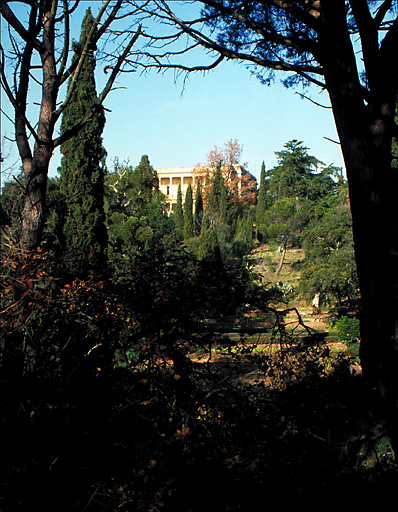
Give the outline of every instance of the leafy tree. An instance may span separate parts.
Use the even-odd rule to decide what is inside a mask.
[[[166,210],[166,204],[163,196],[159,191],[156,171],[150,164],[148,157],[144,155],[136,168],[116,165],[113,173],[109,173],[107,181],[108,191],[108,207],[109,257],[114,266],[124,269],[131,268],[131,265],[155,256],[155,253],[166,251],[168,246],[171,226]]]
[[[348,202],[345,197],[339,197],[339,203],[329,208],[322,218],[314,218],[303,233],[302,238],[306,256],[302,271],[302,278],[301,287],[310,298],[319,293],[321,302],[328,303],[336,301],[339,307],[346,299],[351,303],[359,298],[359,284],[356,269],[352,233],[352,220]]]
[[[78,82],[72,93],[70,100],[64,111],[61,126],[61,134],[66,133],[90,112],[94,110],[89,122],[74,136],[61,145],[60,189],[65,198],[66,212],[64,223],[64,230],[67,258],[72,265],[84,271],[89,267],[95,268],[104,266],[106,261],[107,235],[105,226],[104,201],[104,165],[105,151],[102,144],[102,134],[105,123],[105,116],[103,107],[98,104],[94,77],[95,67],[94,48],[90,48],[82,66]],[[79,42],[73,45],[75,53],[71,63],[77,63],[94,21],[89,7],[82,22],[81,33]],[[70,88],[73,78],[69,78]]]
[[[204,185],[204,202],[206,207],[212,184],[212,177],[218,165],[221,165],[221,170],[225,185],[227,189],[230,202],[236,203],[236,209],[242,209],[242,205],[247,204],[254,205],[255,203],[257,184],[255,178],[248,172],[244,168],[241,164],[241,158],[243,147],[237,139],[231,139],[226,142],[222,148],[216,146],[208,152],[206,164],[198,164],[195,169],[195,173],[202,178],[202,185]],[[240,171],[238,174],[237,167]]]
[[[194,237],[194,226],[193,207],[193,203],[192,188],[190,183],[188,185],[185,197],[184,208],[184,239],[188,239]]]
[[[256,208],[256,224],[257,240],[262,241],[266,239],[266,225],[265,227],[267,204],[267,197],[268,187],[266,177],[265,163],[263,161],[262,164],[260,174],[260,179],[258,195],[257,203]]]

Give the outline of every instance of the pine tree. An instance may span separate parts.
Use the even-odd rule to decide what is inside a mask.
[[[265,214],[267,207],[267,187],[265,165],[263,161],[262,164],[260,174],[260,179],[258,199],[257,203],[256,212],[256,217],[257,239],[263,242],[266,237]]]
[[[186,191],[184,207],[184,227],[183,231],[184,235],[184,239],[188,239],[194,237],[194,230],[193,207],[193,202],[192,189],[191,184],[189,184]]]
[[[66,215],[64,225],[64,234],[66,245],[66,257],[75,269],[80,268],[85,270],[89,267],[96,268],[104,265],[106,261],[107,235],[105,226],[104,203],[104,178],[105,170],[104,165],[105,151],[102,144],[102,134],[105,123],[105,117],[103,107],[97,106],[88,124],[74,137],[62,145],[61,150],[62,156],[61,165],[60,188],[66,203]],[[96,63],[92,47],[88,52],[83,64],[76,87],[64,112],[61,127],[62,134],[78,122],[97,102],[94,72]],[[82,45],[93,22],[93,18],[89,7],[82,22],[80,41],[72,43],[75,53],[73,60],[77,59],[82,50]]]

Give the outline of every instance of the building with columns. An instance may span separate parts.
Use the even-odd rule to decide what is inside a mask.
[[[183,201],[184,202],[185,195],[189,184],[191,184],[192,190],[194,191],[200,176],[194,173],[194,167],[170,167],[166,168],[157,168],[156,170],[159,181],[159,190],[165,195],[171,211],[177,202],[178,185],[181,185],[181,189]]]
[[[167,168],[157,168],[156,170],[159,181],[159,190],[165,195],[171,211],[177,202],[178,187],[181,185],[182,199],[184,203],[185,193],[190,183],[193,191],[193,199],[195,196],[196,186],[200,180],[203,186],[213,171],[207,168],[193,167],[169,167]],[[238,189],[240,189],[242,176],[249,173],[241,165],[234,165],[235,174],[238,178]],[[256,181],[255,177],[250,175],[252,179]]]

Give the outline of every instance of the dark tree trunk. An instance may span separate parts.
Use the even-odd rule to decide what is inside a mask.
[[[385,63],[378,62],[379,76],[374,76],[370,95],[366,104],[362,98],[361,86],[357,78],[355,58],[345,25],[346,19],[343,1],[337,7],[335,2],[324,2],[325,29],[318,36],[324,52],[322,56],[326,83],[332,106],[346,167],[353,223],[354,244],[361,295],[361,360],[364,376],[371,386],[378,390],[383,402],[389,433],[396,456],[398,455],[398,234],[396,201],[398,196],[398,179],[391,167],[391,143],[395,101],[395,88],[397,77],[391,74],[389,61],[397,57],[386,52]],[[336,39],[336,32],[342,35]]]
[[[43,146],[36,150],[28,173],[26,173],[27,180],[22,217],[21,248],[23,253],[27,253],[31,250],[35,250],[40,244],[45,223],[45,203],[48,169],[52,150]]]
[[[45,222],[45,204],[48,168],[52,153],[52,140],[54,129],[54,121],[53,117],[56,107],[56,103],[59,84],[56,69],[54,45],[55,38],[54,31],[54,20],[55,14],[52,10],[53,6],[51,0],[45,0],[43,7],[44,11],[43,20],[43,43],[40,50],[40,56],[42,65],[43,77],[41,105],[35,145],[33,155],[30,160],[23,161],[24,170],[27,182],[22,217],[21,250],[25,253],[37,248],[40,242]],[[22,129],[19,145],[19,150],[22,158],[23,153],[28,154],[28,141],[26,137],[25,128]],[[21,101],[26,106],[27,87],[24,87]]]

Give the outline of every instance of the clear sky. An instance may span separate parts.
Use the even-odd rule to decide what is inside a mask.
[[[247,162],[249,171],[258,178],[262,160],[268,169],[276,165],[275,151],[280,151],[286,142],[296,138],[309,148],[309,153],[325,163],[344,167],[340,146],[324,138],[338,140],[331,110],[319,107],[307,100],[300,98],[293,89],[288,90],[278,82],[271,86],[264,86],[243,66],[230,61],[223,63],[216,69],[205,74],[201,73],[192,74],[183,88],[182,81],[175,83],[173,71],[162,74],[153,72],[142,76],[135,73],[122,76],[118,81],[119,85],[127,88],[111,91],[104,106],[112,111],[105,114],[107,119],[103,137],[108,156],[108,166],[112,166],[113,158],[118,157],[121,162],[127,160],[133,165],[138,165],[142,155],[147,154],[153,167],[192,166],[200,162],[205,162],[208,151],[216,145],[221,146],[231,138],[236,138],[243,146],[242,163]],[[327,94],[320,95],[314,88],[311,98],[322,104],[327,104]],[[52,175],[60,161],[56,154],[51,166]]]
[[[229,60],[210,72],[191,74],[184,87],[181,79],[176,82],[173,71],[169,71],[164,74],[153,72],[142,75],[135,73],[123,75],[118,79],[117,86],[122,87],[110,93],[103,105],[112,112],[106,112],[106,125],[103,137],[108,156],[107,166],[113,168],[113,158],[118,157],[121,162],[128,160],[131,165],[138,165],[142,155],[147,154],[153,167],[192,166],[200,162],[205,162],[208,151],[216,145],[221,146],[231,138],[237,139],[243,146],[242,164],[247,162],[249,171],[258,178],[263,160],[268,170],[276,164],[275,151],[280,151],[286,142],[296,138],[309,148],[309,153],[325,163],[344,167],[340,146],[325,138],[338,140],[331,110],[318,107],[309,101],[299,97],[293,89],[287,90],[279,83],[278,76],[275,84],[268,87],[263,85],[242,65]],[[327,95],[314,88],[310,93],[312,99],[322,104],[328,104]],[[55,176],[60,160],[59,151],[56,151],[50,165],[50,175]],[[2,132],[11,133],[10,125],[3,117]],[[98,90],[102,80],[102,71],[98,71]],[[98,2],[84,2],[84,8],[90,4],[98,6]],[[3,107],[6,111],[5,101],[3,93]]]

